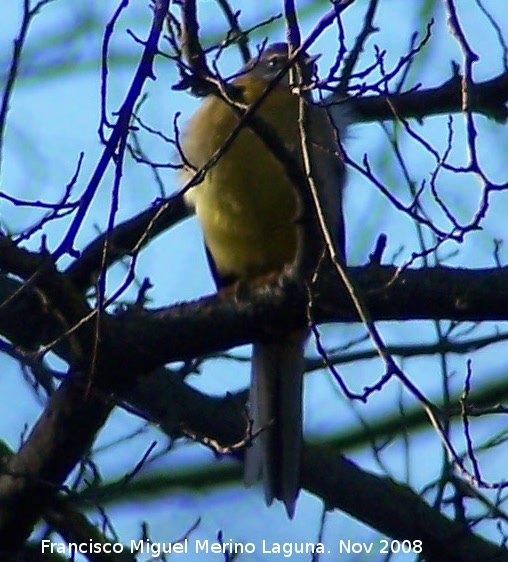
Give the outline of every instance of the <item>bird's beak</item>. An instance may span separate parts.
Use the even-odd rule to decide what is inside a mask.
[[[314,55],[308,55],[305,60],[305,67],[309,69],[310,71],[310,75],[313,75],[317,70],[316,62],[321,56],[321,54],[318,54]]]
[[[306,57],[305,63],[311,65],[315,64],[319,58],[323,55],[319,54],[315,54],[317,55],[310,55]]]

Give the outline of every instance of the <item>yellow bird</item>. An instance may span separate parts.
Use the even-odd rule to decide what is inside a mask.
[[[185,193],[185,201],[195,212],[202,229],[213,276],[219,289],[237,282],[248,283],[265,275],[281,273],[286,265],[294,263],[297,247],[297,194],[282,163],[277,159],[259,136],[246,125],[222,156],[207,172],[202,182]],[[253,346],[249,406],[254,431],[260,430],[246,453],[244,480],[249,486],[261,476],[268,506],[276,498],[283,501],[289,517],[293,516],[300,485],[300,465],[302,434],[302,383],[304,371],[304,349],[308,333],[297,331],[274,341],[255,342]],[[307,137],[313,163],[314,177],[327,226],[339,255],[344,255],[344,233],[341,209],[341,196],[346,172],[337,147],[337,128],[333,126],[328,111],[323,107],[308,103]],[[222,145],[240,119],[228,102],[210,94],[191,118],[183,137],[182,147],[185,157],[196,168],[202,167]],[[291,90],[287,74],[263,101],[256,114],[275,131],[287,150],[303,164],[298,120],[299,114],[299,99]],[[269,46],[242,69],[232,83],[240,89],[243,101],[247,104],[255,103],[288,61],[288,46],[284,43],[277,43]],[[304,54],[302,60],[304,69],[312,73],[315,59]],[[181,173],[181,181],[186,182],[192,175],[192,170],[186,169]]]

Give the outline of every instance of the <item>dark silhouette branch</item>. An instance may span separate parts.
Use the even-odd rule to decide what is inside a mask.
[[[19,453],[13,457],[0,481],[0,538],[7,545],[20,545],[55,493],[60,490],[66,476],[90,446],[96,433],[105,421],[113,405],[107,397],[113,392],[122,397],[129,386],[155,368],[167,362],[196,356],[250,341],[268,333],[274,334],[306,321],[307,290],[297,285],[275,283],[270,286],[254,288],[242,301],[236,295],[208,297],[196,302],[150,311],[135,307],[118,317],[103,315],[92,379],[87,376],[92,365],[83,361],[83,354],[79,363],[83,374],[72,373],[50,400],[42,416]],[[395,268],[374,266],[350,270],[363,291],[374,319],[400,319],[446,317],[465,320],[498,320],[506,318],[508,269],[470,271],[444,268],[402,271],[394,282]],[[8,277],[3,279],[0,288],[5,294],[8,288],[15,294],[0,310],[0,330],[15,342],[29,343],[32,349],[63,332],[61,321],[47,312],[48,307],[61,310],[66,325],[89,312],[77,297],[82,295],[60,274],[45,266],[40,257],[14,247],[6,240],[0,254],[0,267],[30,278],[39,271],[31,288],[19,290],[22,284]],[[319,286],[313,303],[315,321],[355,321],[353,310],[332,279],[328,279]],[[22,318],[30,317],[35,325],[42,324],[39,343],[29,337],[22,322],[12,316],[13,309]],[[79,334],[80,349],[91,349],[96,333],[88,330],[85,323]],[[71,363],[76,360],[71,346],[67,346],[61,341],[62,357]],[[215,415],[192,432],[213,435],[210,423]],[[232,415],[242,416],[242,408],[233,403]]]
[[[76,384],[74,380],[67,380],[50,398],[41,416],[18,453],[11,458],[3,468],[0,478],[0,551],[14,551],[20,547],[32,532],[34,526],[47,508],[51,505],[53,499],[62,489],[62,485],[71,471],[91,446],[96,434],[106,421],[113,405],[98,395],[92,390],[87,391],[85,386]]]
[[[456,71],[450,80],[435,88],[426,88],[395,95],[384,95],[366,96],[354,98],[350,101],[352,107],[354,119],[363,122],[373,122],[387,120],[392,120],[396,117],[407,119],[414,118],[420,120],[433,115],[460,113],[462,109],[462,78]],[[499,123],[505,123],[508,118],[508,73],[505,72],[490,80],[469,85],[469,110],[486,116]]]
[[[135,306],[116,316],[102,313],[101,322],[104,335],[97,359],[97,365],[119,365],[135,372],[150,370],[171,361],[183,360],[231,348],[271,334],[275,337],[286,330],[306,323],[307,289],[294,282],[274,282],[268,285],[253,288],[240,297],[233,295],[213,295],[191,302],[150,310]],[[390,266],[349,268],[353,280],[362,291],[373,320],[415,320],[500,321],[508,319],[508,268],[470,270],[440,267],[436,268],[406,269],[396,276],[397,270]],[[21,284],[7,277],[0,279],[0,295],[10,300],[0,308],[0,332],[16,343],[31,347],[44,345],[65,333],[60,320],[48,312],[47,301],[51,302],[52,310],[63,312],[67,329],[71,328],[91,311],[81,300],[81,292],[73,292],[71,284],[65,281],[62,275],[57,276],[58,281],[49,281],[41,274],[35,290],[21,289]],[[316,322],[358,322],[355,311],[335,275],[329,274],[314,288],[312,318]],[[81,329],[84,334],[79,341],[81,349],[88,349],[96,332],[86,329],[86,322]],[[37,328],[19,320],[28,315],[37,321]],[[0,268],[7,269],[5,254],[0,257]],[[73,359],[61,350],[67,361]],[[23,271],[22,267],[11,267],[17,271]],[[65,337],[58,345],[65,345]],[[20,251],[22,256],[31,255]]]
[[[459,522],[453,521],[429,505],[417,494],[407,486],[398,483],[387,477],[381,477],[360,469],[355,464],[338,454],[334,456],[317,448],[305,447],[303,457],[302,480],[306,489],[326,499],[327,508],[339,508],[388,536],[401,540],[420,541],[426,562],[461,562],[508,561],[508,551],[474,534],[464,525]]]
[[[417,494],[407,486],[397,483],[389,478],[377,476],[361,469],[337,452],[343,450],[344,443],[333,446],[329,443],[324,447],[305,445],[301,478],[303,487],[323,499],[328,509],[340,509],[388,536],[402,540],[421,540],[426,560],[440,562],[453,561],[508,560],[508,551],[475,535],[460,523],[451,520],[429,505]],[[168,373],[160,371],[149,375],[123,395],[128,401],[145,414],[172,438],[192,433],[205,435],[226,447],[245,435],[246,421],[242,405],[247,393],[220,399],[208,397],[189,387],[181,379],[168,377]],[[167,486],[199,488],[205,480],[208,486],[240,481],[241,470],[226,466],[186,472],[185,474],[167,475]],[[115,496],[115,491],[106,487],[94,500],[105,501]],[[136,489],[143,488],[143,483],[133,484]],[[398,418],[398,426],[407,421]],[[241,450],[234,455],[241,456]]]

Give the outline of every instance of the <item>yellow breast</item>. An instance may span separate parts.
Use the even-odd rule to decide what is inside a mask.
[[[208,171],[203,182],[186,193],[186,201],[194,207],[204,234],[205,241],[220,275],[247,280],[260,275],[281,271],[284,266],[293,261],[296,250],[296,199],[295,192],[281,165],[257,135],[245,127],[220,160]],[[201,167],[219,149],[240,119],[226,103],[215,97],[209,97],[191,119],[183,143],[184,154],[194,166]],[[258,114],[275,129],[289,150],[297,150],[299,145],[298,123],[298,100],[284,85],[275,89],[262,104]],[[249,104],[260,96],[265,87],[264,82],[245,77],[237,79],[236,84],[244,87],[244,97]],[[184,181],[191,175],[188,171],[183,173]]]

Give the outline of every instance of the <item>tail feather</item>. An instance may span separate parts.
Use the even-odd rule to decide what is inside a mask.
[[[302,436],[302,392],[304,368],[304,351],[305,337],[301,336],[274,343],[257,343],[253,345],[250,402],[250,414],[254,422],[253,427],[254,432],[260,431],[246,453],[244,480],[247,485],[251,485],[261,476],[264,488],[266,502],[269,506],[275,498],[280,499],[285,505],[288,516],[292,518],[299,489],[300,463]]]

